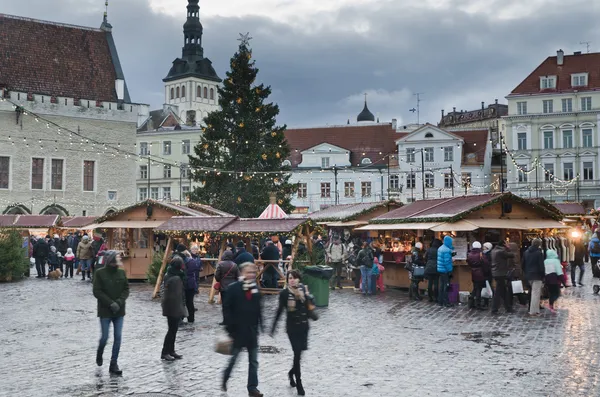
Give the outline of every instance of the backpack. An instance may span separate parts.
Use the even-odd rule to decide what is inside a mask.
[[[373,266],[374,256],[373,257],[373,252],[369,249],[362,257],[362,262],[359,264],[362,266],[366,266],[364,267],[370,268]]]
[[[596,254],[600,254],[600,243],[596,241],[591,241],[592,246],[591,247],[591,253]]]

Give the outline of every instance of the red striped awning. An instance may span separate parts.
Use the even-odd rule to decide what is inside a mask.
[[[276,204],[270,204],[262,213],[259,217],[259,219],[283,219],[288,217],[288,215]]]

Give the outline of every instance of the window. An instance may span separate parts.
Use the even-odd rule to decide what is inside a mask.
[[[522,115],[526,115],[527,113],[527,102],[525,101],[521,102],[517,102],[517,114]]]
[[[572,130],[564,130],[563,133],[563,148],[573,148],[573,134]]]
[[[573,163],[564,163],[563,166],[563,178],[565,181],[569,181],[573,179],[574,174]]]
[[[562,101],[562,112],[572,112],[572,99],[570,98],[563,98]]]
[[[143,156],[149,155],[148,144],[147,142],[140,142],[140,150],[139,154]]]
[[[426,173],[425,176],[425,187],[428,188],[434,188],[434,175],[431,173]]]
[[[445,147],[443,148],[444,152],[444,161],[449,162],[453,161],[453,148],[452,146],[450,147]]]
[[[406,154],[407,160],[406,158],[407,163],[414,163],[415,161],[415,149],[413,148],[407,148],[406,150]]]
[[[117,191],[108,191],[107,193],[107,197],[109,201],[113,201],[117,200]]]
[[[171,200],[171,188],[169,187],[164,187],[162,188],[163,194],[163,199],[166,200]]]
[[[182,143],[182,154],[190,154],[190,140],[183,140]]]
[[[389,179],[389,188],[392,189],[399,189],[399,176],[397,175],[391,175]]]
[[[543,113],[547,114],[549,113],[553,113],[553,100],[543,100]]]
[[[176,98],[179,98],[180,96],[180,89],[178,86],[176,89]]]
[[[330,183],[321,183],[321,197],[323,198],[327,198],[331,197],[331,190]]]
[[[186,88],[187,87],[183,86],[181,88],[181,97],[185,99],[186,97]]]
[[[582,129],[582,135],[583,143],[583,147],[590,148],[593,146],[593,140],[592,133],[592,129]]]
[[[582,97],[581,100],[581,111],[588,111],[592,110],[592,98],[590,97]]]
[[[142,165],[144,166],[140,166],[140,179],[148,179],[148,166],[146,165]]]
[[[172,87],[170,90],[170,99],[173,100],[174,98],[174,90]]]
[[[410,172],[412,173],[407,174],[407,189],[414,189],[416,186],[416,180],[415,173],[414,173]]]
[[[554,164],[550,163],[546,163],[548,164],[544,164],[545,174],[545,181],[547,182],[551,182],[554,178]]]
[[[583,165],[583,180],[585,180],[589,181],[593,180],[593,170],[594,166],[593,162],[584,162]]]
[[[434,149],[432,148],[425,148],[424,150],[424,154],[425,158],[424,161],[427,162],[433,162],[434,160]]]
[[[544,131],[543,134],[544,145],[544,149],[553,149],[553,131]]]
[[[444,174],[444,187],[447,188],[452,188],[453,186],[453,175],[451,174]]]
[[[213,100],[215,99],[214,92],[214,88],[211,88],[210,91],[210,99]]]
[[[64,160],[60,159],[51,159],[51,190],[63,190],[63,172]]]
[[[163,168],[163,178],[167,179],[170,178],[171,178],[171,165],[164,165]]]
[[[159,196],[159,188],[157,187],[151,187],[151,199],[156,200],[158,200]]]
[[[361,182],[361,187],[362,197],[370,197],[371,195],[371,182]]]
[[[518,133],[517,136],[518,146],[518,150],[527,150],[527,134],[525,133]]]
[[[182,198],[187,199],[189,199],[190,187],[188,186],[182,186]]]
[[[525,183],[527,182],[527,178],[528,176],[527,171],[527,166],[525,165],[520,165],[518,169],[517,168],[518,178],[518,182]]]
[[[31,189],[43,189],[44,163],[44,158],[32,158],[32,184]]]
[[[587,84],[587,75],[585,74],[580,74],[576,75],[572,75],[572,86],[575,87],[586,86]]]
[[[298,183],[298,189],[297,194],[298,198],[306,198],[307,196],[307,184],[305,183]]]
[[[556,82],[555,77],[543,77],[542,76],[540,85],[542,90],[547,89],[554,89],[556,86]]]
[[[462,182],[462,186],[470,186],[471,184],[471,173],[462,173],[461,176]]]
[[[208,98],[208,91],[207,87],[205,87],[203,88],[204,98]]]
[[[146,187],[142,188],[139,188],[138,191],[138,201],[145,201],[148,197],[148,192]]]
[[[200,98],[202,97],[201,86],[197,86],[196,95],[196,97],[200,97]]]
[[[10,165],[10,158],[8,157],[0,157],[0,189],[8,189],[9,187]]]
[[[95,162],[93,161],[84,161],[83,174],[84,175],[83,188],[84,191],[94,191],[94,182],[95,166]]]
[[[355,193],[355,187],[354,182],[345,182],[344,185],[344,189],[345,197],[354,197]]]
[[[170,155],[171,153],[171,141],[164,141],[163,144],[163,155]]]
[[[330,160],[330,158],[328,157],[322,157],[321,160],[322,164],[322,168],[329,168]]]
[[[425,138],[433,138],[434,136],[433,134],[429,132],[430,133],[426,133]]]

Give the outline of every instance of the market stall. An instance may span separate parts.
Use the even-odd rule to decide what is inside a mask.
[[[55,231],[60,235],[64,235],[73,232],[81,231],[91,233],[95,226],[94,224],[96,217],[78,216],[74,217],[61,217],[59,224],[55,227]]]

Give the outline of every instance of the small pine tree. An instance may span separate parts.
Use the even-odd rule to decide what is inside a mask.
[[[280,113],[277,104],[265,103],[271,92],[270,86],[254,85],[258,72],[246,39],[242,39],[238,50],[231,60],[231,68],[222,86],[218,89],[220,110],[210,113],[204,120],[205,127],[199,143],[194,148],[195,156],[190,154],[190,165],[194,172],[194,180],[203,182],[204,186],[194,190],[191,195],[192,201],[199,201],[236,215],[243,217],[257,217],[269,203],[269,198],[272,193],[284,211],[290,212],[293,208],[289,199],[295,187],[288,182],[291,176],[280,171],[289,171],[289,167],[283,167],[282,162],[290,155],[290,149],[284,135],[286,126],[276,126],[276,116]],[[215,169],[229,172],[214,172]]]
[[[14,281],[22,279],[28,268],[28,264],[24,248],[22,247],[23,239],[18,231],[7,229],[0,230],[0,281]]]

